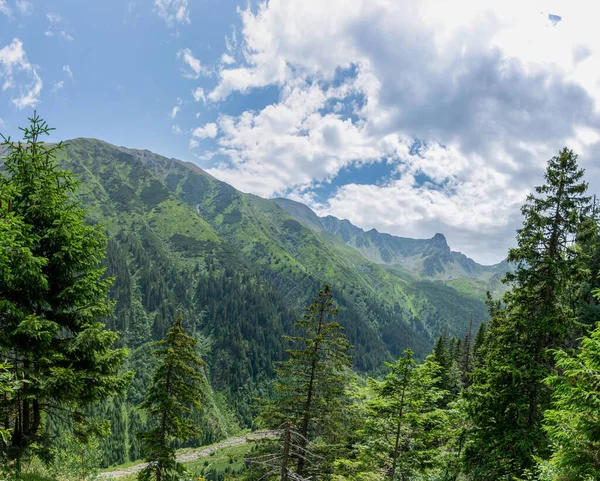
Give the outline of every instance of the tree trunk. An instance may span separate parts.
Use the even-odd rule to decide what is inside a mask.
[[[317,356],[320,345],[318,341],[321,332],[324,314],[325,306],[323,305],[320,307],[318,328],[315,338],[315,345],[313,351],[313,359],[311,365],[311,371],[303,420],[300,431],[301,437],[299,441],[299,455],[297,469],[297,473],[299,476],[303,476],[305,463],[304,454],[305,456],[304,449],[305,450],[308,437],[308,431],[311,415],[312,400],[317,363]]]
[[[284,435],[283,453],[281,467],[281,481],[288,481],[289,477],[288,469],[289,463],[289,458],[291,442],[291,425],[290,420],[287,420]]]
[[[405,368],[404,375],[404,382],[401,395],[399,416],[397,428],[396,433],[394,449],[393,454],[393,461],[390,479],[393,481],[396,475],[397,463],[399,456],[399,447],[401,431],[403,411],[405,398],[406,389],[408,382],[408,378],[409,368],[407,363]]]

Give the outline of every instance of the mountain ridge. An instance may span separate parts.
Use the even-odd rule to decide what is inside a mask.
[[[356,249],[367,259],[378,264],[398,266],[413,272],[422,277],[439,280],[451,280],[459,278],[468,278],[488,280],[499,274],[504,275],[510,268],[506,261],[491,265],[482,265],[460,252],[451,250],[444,235],[438,232],[431,239],[417,239],[397,236],[380,232],[374,228],[367,231],[353,224],[348,219],[342,219],[329,215],[320,217],[307,206],[290,199],[278,198],[274,201],[281,207],[305,225],[319,232],[326,231],[337,236],[346,244]]]

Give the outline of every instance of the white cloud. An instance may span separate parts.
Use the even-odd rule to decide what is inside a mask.
[[[418,156],[411,156],[409,160],[398,165],[399,175],[381,184],[373,185],[348,184],[341,187],[323,204],[307,199],[319,213],[333,215],[350,221],[367,229],[376,228],[381,231],[403,236],[416,237],[429,237],[438,232],[442,232],[452,240],[451,245],[470,254],[476,253],[479,261],[496,262],[506,256],[507,240],[514,236],[513,226],[519,222],[519,206],[529,190],[521,185],[515,185],[510,175],[499,172],[484,159],[476,155],[467,158],[454,146],[443,148],[437,144],[423,149]],[[419,174],[437,178],[435,183],[417,181]]]
[[[51,37],[58,36],[64,39],[69,41],[73,41],[74,37],[67,31],[66,26],[66,22],[60,15],[56,13],[51,12],[46,15],[49,22],[47,29],[44,33],[46,37]]]
[[[31,14],[32,12],[33,6],[31,2],[26,0],[16,0],[16,5],[22,15],[26,16]]]
[[[214,173],[244,190],[267,196],[284,193],[291,187],[309,187],[315,179],[321,181],[333,178],[341,168],[354,163],[360,164],[378,162],[384,157],[409,154],[410,140],[396,136],[377,137],[369,134],[365,127],[333,113],[323,114],[319,113],[326,105],[329,99],[341,94],[345,89],[323,90],[318,85],[296,86],[280,103],[269,106],[257,113],[247,112],[239,117],[222,116],[218,121],[222,134],[219,140],[222,153],[230,157],[232,165],[227,168],[216,169]]]
[[[71,79],[73,78],[73,74],[69,65],[66,65],[62,67],[63,71],[67,77],[67,78]]]
[[[199,147],[199,141],[193,138],[189,140],[189,149],[194,149]]]
[[[266,86],[279,86],[280,98],[275,104],[233,116],[219,116],[214,134],[224,161],[209,172],[241,189],[263,195],[289,195],[310,202],[318,211],[349,218],[359,224],[399,234],[429,237],[439,230],[448,235],[451,244],[488,262],[502,258],[519,222],[518,205],[541,178],[546,161],[568,141],[580,147],[582,165],[592,168],[592,152],[600,152],[600,140],[594,135],[600,127],[600,43],[594,17],[584,2],[565,3],[553,0],[523,2],[515,0],[448,3],[441,0],[396,2],[391,0],[272,0],[242,11],[241,49],[235,36],[226,39],[226,57],[235,50],[239,62],[234,66],[222,61],[217,86],[206,96],[212,101],[221,101],[234,92],[248,93]],[[313,188],[333,180],[342,169],[357,169],[364,164],[385,162],[396,174],[374,185],[348,184],[332,192],[329,199],[316,202]],[[424,143],[417,153],[410,150],[416,138]],[[563,17],[558,23],[549,14]]]
[[[235,26],[232,29],[232,31],[231,36],[227,36],[225,37],[226,49],[230,54],[234,53],[238,48],[237,33]]]
[[[235,58],[227,53],[224,53],[221,57],[221,63],[227,65],[235,63]]]
[[[177,135],[181,134],[182,132],[182,131],[178,124],[174,124],[173,126],[172,124],[172,132]]]
[[[210,76],[212,73],[210,69],[202,65],[200,60],[193,55],[192,51],[188,48],[184,48],[179,50],[177,54],[177,58],[182,60],[187,67],[187,69],[182,69],[183,75],[186,78],[193,79],[197,79],[201,76]]]
[[[177,98],[177,102],[175,106],[173,106],[169,115],[169,116],[171,119],[175,119],[177,115],[180,111],[183,104],[183,102],[181,98]]]
[[[56,93],[64,87],[64,81],[60,80],[62,81],[55,81],[52,83],[53,87],[51,90],[51,92]]]
[[[154,0],[155,10],[159,17],[163,19],[168,27],[173,27],[178,24],[190,24],[191,22],[188,3],[188,0]]]
[[[10,17],[11,15],[12,17],[12,11],[8,4],[6,0],[0,0],[0,14],[2,14]]]
[[[0,49],[0,82],[2,82],[2,91],[17,89],[19,92],[17,96],[12,98],[13,104],[19,109],[30,107],[35,107],[39,101],[43,83],[38,73],[38,67],[33,65],[29,62],[21,40],[15,37],[12,42]]]
[[[217,123],[208,123],[203,126],[196,128],[193,132],[193,137],[199,138],[203,139],[208,138],[214,139],[217,135],[218,131]]]
[[[206,98],[205,93],[203,88],[199,87],[192,91],[192,93],[193,97],[196,102],[200,102],[201,101],[206,104]]]

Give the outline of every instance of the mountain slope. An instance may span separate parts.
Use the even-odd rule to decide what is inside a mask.
[[[177,316],[182,314],[187,329],[197,337],[208,366],[206,374],[212,388],[208,401],[208,414],[200,420],[205,436],[193,443],[207,443],[251,422],[251,400],[264,393],[273,374],[273,363],[284,358],[286,346],[280,336],[293,332],[293,324],[318,288],[328,282],[341,309],[339,320],[353,346],[354,368],[364,372],[375,372],[410,346],[420,358],[430,351],[434,338],[446,329],[452,335],[463,335],[472,314],[476,324],[487,317],[484,303],[467,289],[456,289],[437,281],[426,280],[398,265],[372,262],[358,249],[324,227],[323,221],[305,206],[295,205],[295,216],[280,206],[281,202],[243,193],[211,176],[194,165],[143,151],[117,147],[95,139],[76,139],[69,142],[59,161],[82,180],[76,197],[89,212],[89,222],[105,224],[109,239],[106,263],[108,274],[116,276],[111,296],[116,302],[115,314],[105,321],[110,328],[122,331],[122,343],[131,348],[130,365],[137,374],[125,400],[114,400],[99,407],[99,413],[113,421],[113,435],[105,447],[107,464],[124,462],[139,455],[137,441],[131,434],[144,423],[135,406],[140,403],[152,372],[151,341],[162,337]]]
[[[468,309],[451,308],[443,315],[428,302],[426,293],[418,289],[405,289],[414,279],[398,265],[392,269],[369,261],[361,252],[342,242],[324,228],[320,229],[322,222],[307,206],[279,199],[269,200],[240,192],[210,176],[195,166],[142,151],[130,151],[156,173],[170,189],[198,211],[220,235],[242,250],[254,265],[258,267],[292,302],[296,302],[298,290],[303,291],[313,282],[329,282],[339,289],[340,302],[344,305],[347,296],[360,298],[362,302],[389,311],[381,316],[391,318],[398,329],[421,321],[425,326],[411,327],[418,332],[425,328],[428,338],[439,333],[438,329],[447,329],[453,334],[463,333],[469,314]],[[365,319],[367,325],[381,325],[386,323],[374,312],[376,308],[370,307],[355,313]],[[385,335],[382,340],[388,350],[397,355],[408,342],[391,342]],[[411,344],[418,349],[415,339],[410,339]],[[465,294],[453,291],[459,298]],[[445,322],[440,323],[439,317],[446,318]]]

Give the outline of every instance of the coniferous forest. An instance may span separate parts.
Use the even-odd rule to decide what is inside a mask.
[[[521,208],[522,224],[504,263],[485,267],[449,249],[442,234],[423,241],[368,232],[333,217],[321,218],[304,205],[284,199],[270,200],[242,193],[192,165],[90,139],[44,143],[52,129],[35,113],[19,141],[4,137],[0,157],[0,479],[86,480],[93,479],[185,480],[380,481],[600,480],[600,326],[600,240],[598,207],[574,152],[565,147],[547,162],[545,174]],[[411,259],[411,269],[393,262],[394,258]],[[204,455],[198,449],[214,444]]]

